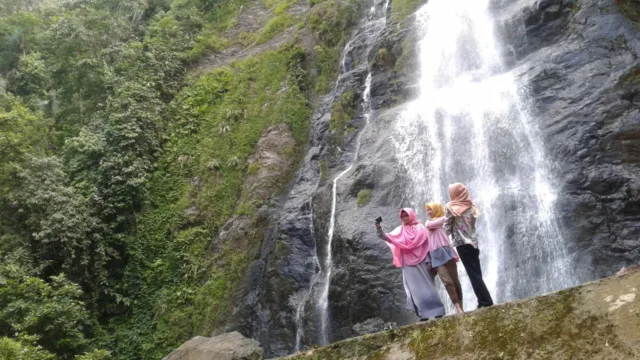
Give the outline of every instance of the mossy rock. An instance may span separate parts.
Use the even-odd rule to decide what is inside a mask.
[[[613,0],[618,5],[620,9],[622,14],[629,19],[635,22],[640,22],[640,3],[636,0]]]
[[[327,179],[329,174],[329,170],[328,165],[326,160],[321,160],[319,163],[320,177],[320,181],[323,181]]]
[[[371,198],[371,190],[369,189],[363,189],[358,192],[357,197],[356,203],[359,208],[364,206],[368,204],[370,202]]]
[[[637,359],[640,355],[640,298],[639,294],[640,272],[636,271],[627,275],[610,278],[543,296],[499,305],[460,315],[449,316],[439,320],[411,325],[398,329],[346,340],[321,348],[290,356],[286,360],[328,360],[457,359]]]
[[[404,19],[408,16],[414,13],[426,1],[422,0],[392,0],[391,6],[392,8],[392,21],[398,22]]]
[[[325,46],[334,47],[343,41],[345,36],[348,36],[348,29],[355,25],[358,19],[358,6],[356,1],[328,0],[314,6],[309,13],[308,22],[310,28],[318,38]]]
[[[352,119],[355,114],[356,98],[355,92],[351,91],[345,91],[333,105],[331,113],[330,124],[329,128],[335,135],[338,146],[342,146],[347,130],[347,124]]]
[[[395,62],[395,60],[390,52],[390,51],[383,47],[376,52],[376,55],[374,59],[374,65],[383,68],[392,68]]]

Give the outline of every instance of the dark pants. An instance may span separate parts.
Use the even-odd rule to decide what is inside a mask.
[[[468,275],[475,294],[478,300],[478,308],[493,306],[493,301],[489,292],[483,280],[479,256],[480,253],[478,249],[469,244],[465,244],[457,247],[456,249]]]

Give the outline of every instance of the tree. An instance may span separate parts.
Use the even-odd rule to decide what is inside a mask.
[[[92,325],[89,314],[81,300],[82,292],[79,286],[68,281],[64,275],[51,277],[49,284],[40,278],[29,276],[20,268],[12,264],[1,264],[0,269],[0,336],[8,337],[17,334],[31,336],[24,339],[36,340],[25,343],[29,349],[36,343],[48,351],[57,355],[62,359],[69,359],[87,349],[88,343],[85,334],[90,333]],[[2,340],[7,351],[16,348],[15,341]],[[50,359],[45,356],[38,359]]]

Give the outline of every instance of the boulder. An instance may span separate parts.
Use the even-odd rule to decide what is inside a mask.
[[[258,342],[254,340],[246,338],[237,332],[232,332],[209,338],[207,337],[197,336],[186,342],[177,349],[164,358],[163,360],[263,360],[263,350]]]

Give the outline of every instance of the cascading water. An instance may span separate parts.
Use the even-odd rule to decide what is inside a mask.
[[[333,267],[331,246],[335,229],[335,214],[337,198],[337,185],[339,180],[352,169],[357,159],[358,150],[363,129],[356,139],[356,150],[349,166],[334,178],[332,185],[332,200],[330,220],[330,224],[327,236],[327,243],[323,284],[319,303],[321,319],[322,342],[326,345],[329,341],[328,335],[329,331],[329,314],[328,310],[329,302],[329,291],[332,271]],[[365,126],[365,130],[369,123],[371,112],[370,98],[372,77],[371,72],[369,72],[366,79],[363,95],[364,106],[365,112],[364,116],[366,121]]]
[[[371,106],[370,98],[372,78],[371,70],[369,69],[365,83],[365,89],[363,93],[363,105],[364,117],[366,122],[364,127],[357,136],[355,144],[355,150],[352,154],[352,158],[344,161],[350,165],[335,177],[332,184],[332,199],[329,229],[327,235],[326,256],[324,266],[324,272],[323,285],[320,298],[318,303],[319,307],[321,323],[321,340],[323,345],[328,344],[330,340],[329,329],[330,322],[329,309],[329,292],[333,268],[332,249],[332,241],[334,236],[335,226],[335,216],[337,197],[337,185],[339,180],[352,169],[357,160],[361,136],[368,126],[372,111]],[[365,33],[368,38],[367,42],[369,46],[366,52],[367,59],[372,47],[380,34],[386,25],[386,16],[389,0],[385,0],[381,9],[379,7],[380,3],[376,3],[371,7],[367,21],[363,28]]]
[[[320,269],[320,265],[316,249],[316,255],[313,256],[313,262],[317,271],[312,278],[309,287],[310,291],[306,292],[302,298],[297,302],[296,307],[295,321],[296,327],[296,341],[294,349],[294,353],[301,350],[301,346],[304,335],[304,327],[303,318],[305,310],[305,307],[312,293],[311,289],[315,287],[321,274],[318,270]],[[311,221],[310,222],[310,233],[313,237],[315,233],[313,218],[313,212],[312,207],[309,203]],[[317,241],[313,241],[316,245]]]
[[[349,53],[353,49],[351,44],[363,37],[367,47],[363,57],[367,72],[363,97],[363,108],[365,125],[356,138],[354,147],[355,151],[345,153],[340,162],[349,165],[332,180],[332,198],[329,227],[327,236],[324,262],[312,279],[308,292],[298,304],[296,311],[296,340],[295,351],[299,351],[304,336],[303,321],[306,303],[316,290],[316,286],[320,286],[318,297],[315,304],[320,320],[320,343],[324,345],[329,344],[330,338],[329,292],[333,267],[332,244],[336,221],[335,217],[337,197],[337,189],[338,181],[352,169],[357,159],[361,135],[368,126],[372,111],[370,99],[372,78],[371,70],[366,60],[378,37],[386,25],[386,17],[389,0],[375,0],[368,13],[367,17],[359,27],[355,35],[346,45],[340,65],[341,74],[336,83],[333,94],[335,98],[337,88],[344,76],[348,72],[346,60]]]
[[[397,158],[406,169],[414,185],[408,190],[412,205],[420,210],[427,201],[448,202],[447,184],[461,182],[467,185],[481,213],[478,223],[479,241],[485,281],[495,300],[499,302],[544,293],[574,285],[575,281],[560,231],[554,220],[554,185],[545,156],[542,142],[526,107],[526,91],[503,65],[500,58],[500,49],[493,32],[493,20],[488,8],[489,0],[431,0],[416,14],[419,27],[419,58],[421,69],[418,98],[410,103],[395,126],[394,140]],[[465,298],[465,310],[475,309],[474,296],[463,269],[459,265]]]

